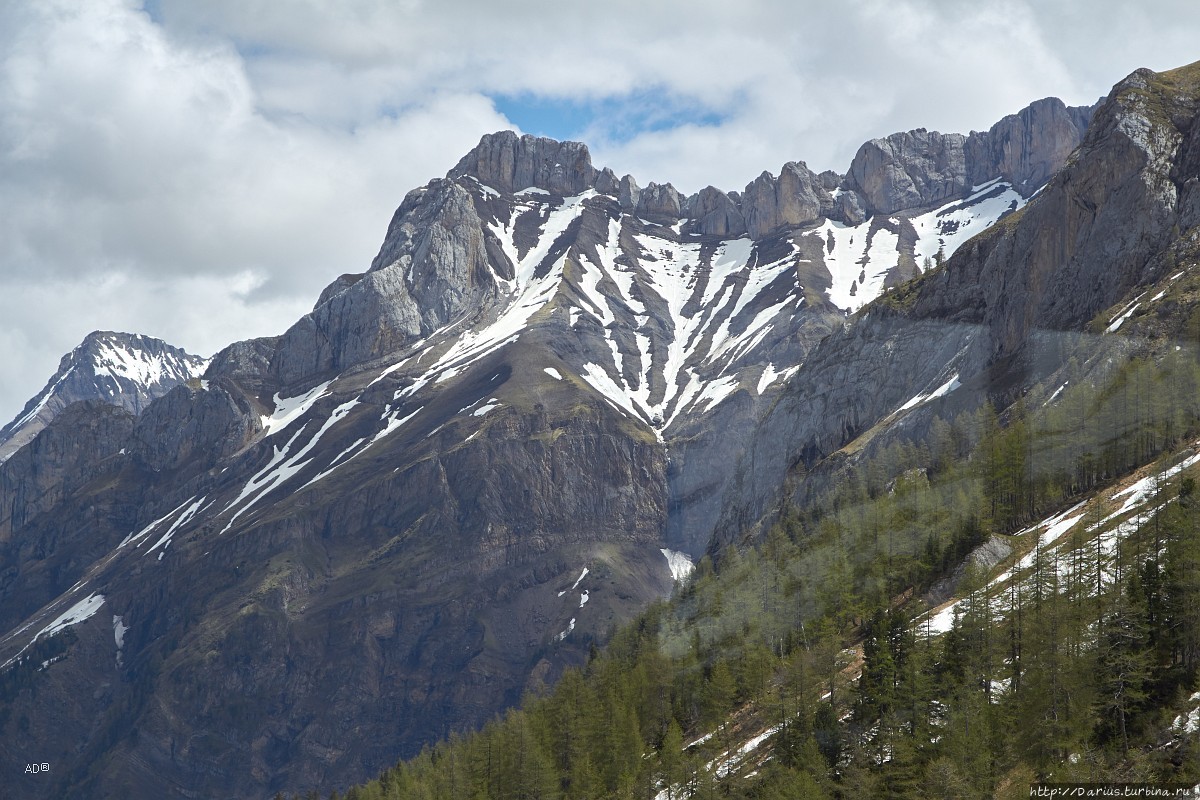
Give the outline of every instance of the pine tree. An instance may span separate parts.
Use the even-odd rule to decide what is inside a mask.
[[[1130,720],[1145,702],[1148,696],[1147,687],[1151,678],[1150,643],[1143,593],[1138,572],[1132,571],[1126,590],[1120,593],[1109,615],[1097,660],[1097,672],[1099,712],[1120,742],[1123,754],[1127,754],[1130,746]]]

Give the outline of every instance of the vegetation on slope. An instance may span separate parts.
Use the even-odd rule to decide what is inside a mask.
[[[1139,465],[1175,452],[1200,432],[1200,367],[1187,351],[1171,351],[1160,357],[1128,359],[1099,387],[1082,378],[1037,392],[999,415],[989,407],[933,423],[927,444],[895,442],[862,459],[835,488],[809,507],[792,511],[757,546],[728,549],[716,565],[705,559],[682,591],[616,633],[587,665],[478,732],[444,741],[341,798],[462,798],[951,797],[1025,796],[1036,780],[1200,781],[1200,749],[1170,718],[1196,685],[1200,664],[1200,492],[1188,471],[1126,509],[1122,496],[1095,493]],[[1016,551],[999,579],[958,571],[965,594],[944,634],[925,611],[940,598],[931,591],[975,546],[1000,533]],[[1053,547],[1046,542],[1047,524],[1021,528],[1047,516],[1073,524]]]

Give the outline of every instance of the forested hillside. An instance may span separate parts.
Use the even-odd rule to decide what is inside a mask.
[[[728,549],[716,563],[705,559],[688,585],[616,634],[588,665],[477,733],[452,739],[344,794],[346,798],[566,798],[1025,797],[1033,781],[1147,781],[1194,784],[1200,780],[1196,687],[1200,655],[1200,499],[1195,438],[1200,432],[1200,368],[1193,345],[1123,362],[1099,385],[1081,381],[1040,388],[999,416],[991,406],[932,423],[927,444],[897,440],[858,462],[836,487],[805,509],[792,509],[763,541]],[[950,585],[961,599],[942,604]]]

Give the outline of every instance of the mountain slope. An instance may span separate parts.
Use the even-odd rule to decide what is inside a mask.
[[[820,485],[807,473],[815,468],[836,472],[846,446],[861,436],[859,448],[883,430],[925,430],[934,414],[976,407],[987,397],[1003,407],[1074,360],[1102,374],[1113,368],[1112,344],[1083,335],[1085,330],[1114,334],[1122,307],[1162,302],[1171,285],[1195,264],[1196,244],[1193,188],[1196,100],[1194,67],[1158,75],[1142,69],[1120,83],[1097,110],[1083,142],[1067,164],[1025,208],[960,249],[945,267],[925,275],[867,310],[858,322],[822,341],[760,424],[727,495],[721,535],[728,538],[773,516],[772,507],[798,487]],[[1102,326],[1096,318],[1109,308],[1116,314]],[[1080,378],[1064,373],[1059,383]]]
[[[310,313],[279,337],[238,343],[215,355],[201,380],[180,384],[137,414],[95,403],[73,405],[0,467],[0,537],[10,569],[0,575],[0,665],[36,684],[6,696],[0,759],[27,762],[29,747],[61,766],[29,796],[251,796],[360,779],[451,730],[474,726],[585,658],[616,624],[670,591],[675,578],[706,551],[741,442],[816,346],[853,311],[1020,207],[1032,196],[1037,169],[1077,143],[1088,113],[1046,100],[984,134],[946,138],[913,131],[914,147],[889,150],[886,187],[912,183],[879,214],[869,167],[846,179],[793,163],[733,194],[710,188],[692,197],[593,168],[583,145],[504,134],[488,135],[449,175],[406,196],[369,271],[333,281]]]

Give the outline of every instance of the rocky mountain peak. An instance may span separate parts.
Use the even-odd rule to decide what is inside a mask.
[[[960,134],[944,134],[919,128],[868,141],[863,144],[854,157],[847,178],[850,187],[863,196],[868,213],[890,214],[905,209],[942,202],[960,194],[967,188],[965,157],[963,151],[965,137]]]
[[[511,193],[530,188],[537,188],[565,196],[573,195],[594,187],[601,174],[592,164],[588,148],[580,142],[560,142],[553,139],[528,135],[519,136],[511,131],[502,131],[482,136],[479,144],[460,160],[447,176],[453,179],[466,176],[474,177],[482,183],[503,192]]]
[[[756,240],[786,228],[793,228],[829,215],[833,209],[832,195],[823,188],[821,179],[802,162],[789,162],[782,167],[778,179],[765,171],[747,186],[742,196],[742,211],[750,236]]]
[[[153,400],[165,394],[181,382],[200,375],[207,365],[208,361],[153,337],[109,331],[97,331],[90,334],[75,348],[61,359],[58,369],[40,393],[30,400],[20,414],[0,430],[0,461],[6,460],[12,453],[31,440],[65,408],[75,402],[95,400],[138,414]]]
[[[846,178],[846,187],[861,198],[862,209],[868,216],[933,205],[961,196],[975,186],[1000,177],[1027,198],[1063,166],[1068,155],[1082,142],[1096,106],[1068,107],[1058,98],[1046,98],[1000,120],[987,131],[962,134],[945,134],[921,128],[867,141],[856,154]]]
[[[1004,117],[984,133],[973,132],[964,143],[964,157],[970,183],[977,184],[999,175],[1027,196],[1052,176],[1065,162],[1068,155],[1082,140],[1096,106],[1067,107],[1059,98],[1050,97],[1036,101],[1017,113]]]

